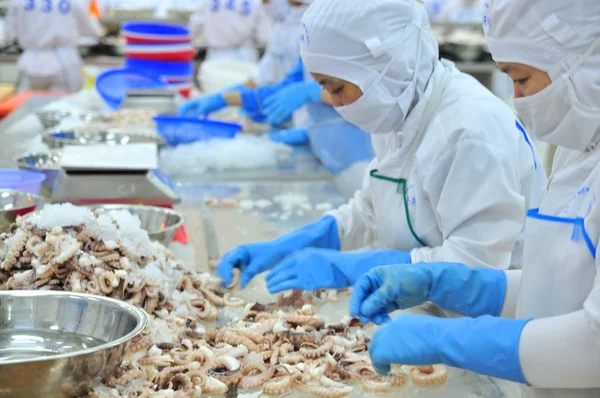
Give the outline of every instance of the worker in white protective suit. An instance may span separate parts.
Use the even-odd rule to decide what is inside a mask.
[[[438,61],[438,45],[428,30],[427,16],[423,5],[413,0],[316,0],[302,18],[301,53],[306,68],[330,95],[336,110],[349,122],[370,133],[376,156],[362,190],[348,203],[320,220],[273,241],[240,246],[224,256],[218,268],[219,276],[230,282],[233,268],[242,268],[242,287],[255,275],[270,269],[266,285],[272,293],[289,289],[340,288],[349,286],[372,267],[383,264],[452,261],[498,269],[519,268],[522,262],[523,229],[526,211],[539,205],[546,180],[544,171],[524,129],[517,123],[511,110],[471,77],[458,71],[451,63]],[[391,250],[357,253],[339,253],[363,248],[378,241]]]
[[[20,76],[19,92],[29,89],[36,90],[46,90],[60,92],[76,92],[82,88],[82,60],[77,47],[77,36],[101,37],[102,29],[98,21],[87,13],[87,4],[80,0],[29,0],[25,1],[13,0],[8,12],[6,20],[5,34],[9,40],[17,40],[24,51],[17,64]]]
[[[443,263],[386,266],[372,270],[355,284],[350,312],[368,321],[387,322],[374,335],[370,348],[371,359],[378,373],[387,373],[392,363],[415,365],[441,363],[520,383],[523,397],[556,398],[600,398],[600,262],[596,256],[600,237],[600,83],[600,3],[596,0],[575,0],[568,2],[537,0],[488,0],[484,19],[484,28],[492,56],[502,70],[509,74],[514,82],[515,108],[532,133],[540,140],[559,147],[551,176],[540,207],[527,212],[523,269],[506,271],[467,267],[463,264]],[[429,300],[444,308],[454,310],[468,316],[460,319],[442,319],[426,316],[402,315],[390,322],[387,313]],[[487,233],[491,239],[499,231],[492,225]]]
[[[268,42],[271,32],[271,21],[263,6],[262,0],[240,0],[236,1],[226,0],[204,0],[190,20],[190,30],[195,37],[202,34],[208,48],[206,58],[208,60],[230,60],[235,61],[258,62],[259,56],[256,44],[264,44]]]

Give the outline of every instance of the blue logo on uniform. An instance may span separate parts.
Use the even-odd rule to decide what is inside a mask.
[[[300,26],[300,41],[303,43],[307,46],[311,45],[310,44],[310,38],[308,32],[308,30],[305,24],[306,23],[301,23]]]
[[[489,16],[490,7],[490,3],[487,1],[485,2],[484,3],[484,13],[482,22],[485,29],[486,28],[490,28],[491,26],[491,20]]]

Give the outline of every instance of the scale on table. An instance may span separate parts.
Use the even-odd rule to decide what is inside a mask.
[[[130,90],[127,90],[126,97],[121,104],[120,109],[125,109],[146,108],[154,110],[158,114],[165,114],[170,115],[176,113],[176,92],[169,90],[156,89]]]
[[[180,202],[180,196],[176,193],[173,182],[158,170],[158,152],[157,145],[152,143],[113,146],[105,145],[73,146],[65,146],[61,162],[61,171],[53,186],[52,201],[56,203],[69,202],[80,205],[95,203],[119,203],[169,206]]]

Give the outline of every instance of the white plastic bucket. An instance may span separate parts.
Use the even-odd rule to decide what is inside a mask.
[[[249,78],[258,70],[258,64],[243,61],[221,60],[209,60],[202,63],[198,73],[198,77],[202,92],[207,94],[219,92],[231,86],[245,82]]]

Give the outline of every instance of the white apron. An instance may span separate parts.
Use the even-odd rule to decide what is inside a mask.
[[[588,216],[596,203],[595,193],[600,192],[598,186],[594,186],[598,170],[595,166],[600,157],[594,156],[581,163],[577,161],[562,166],[550,180],[547,192],[540,209],[530,210],[527,215],[523,267],[519,300],[517,310],[517,318],[545,318],[567,314],[581,310],[586,299],[590,293],[597,273],[595,260],[598,229],[592,226],[599,220],[591,220]],[[562,397],[577,398],[600,397],[600,389],[538,389],[522,386],[523,397],[548,398]]]
[[[411,182],[407,179],[413,168],[416,153],[422,142],[428,126],[437,110],[441,100],[443,92],[452,77],[452,71],[444,68],[444,72],[435,87],[427,103],[416,134],[413,139],[412,145],[406,155],[388,155],[375,169],[370,171],[371,178],[370,182],[372,192],[378,192],[371,198],[374,211],[379,241],[386,247],[404,251],[409,251],[417,247],[427,246],[427,243],[419,238],[419,233],[413,229],[411,217],[414,217],[416,204]],[[403,147],[396,150],[396,152],[403,152],[407,150]]]

